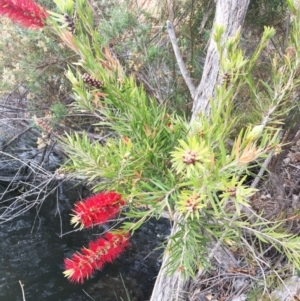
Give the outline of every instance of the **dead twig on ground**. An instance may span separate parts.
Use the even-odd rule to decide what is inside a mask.
[[[6,143],[1,147],[1,151],[4,152],[8,146],[9,146],[23,135],[29,131],[30,129],[31,131],[32,126],[29,126],[27,127],[21,132],[15,136]]]
[[[21,288],[22,293],[23,301],[26,301],[25,296],[24,288],[24,284],[22,284],[22,283],[19,279],[19,283]]]

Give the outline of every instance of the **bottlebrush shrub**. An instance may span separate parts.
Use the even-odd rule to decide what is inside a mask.
[[[119,213],[121,208],[125,203],[120,194],[111,191],[109,192],[102,192],[86,199],[75,204],[75,208],[73,210],[74,214],[71,220],[71,224],[75,224],[76,227],[79,223],[81,228],[87,228],[91,227],[96,224],[101,224],[105,223],[110,219],[114,217],[118,213]]]
[[[13,22],[18,23],[22,26],[32,29],[36,29],[44,27],[45,21],[49,16],[46,10],[33,1],[31,0],[0,0],[0,15],[5,15],[9,17]]]
[[[93,273],[96,269],[101,269],[105,263],[112,261],[120,255],[128,245],[129,233],[123,234],[119,234],[107,232],[102,239],[101,238],[89,243],[88,248],[82,248],[80,253],[74,253],[71,259],[67,258],[64,261],[65,268],[64,275],[73,283],[83,283],[85,278],[89,278]]]

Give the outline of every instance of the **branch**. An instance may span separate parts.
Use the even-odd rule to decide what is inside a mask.
[[[177,40],[172,22],[168,20],[167,23],[167,29],[170,39],[178,65],[180,69],[180,71],[189,90],[192,97],[193,99],[195,95],[195,87],[192,81],[188,71],[186,68],[182,57],[177,43]]]
[[[31,130],[32,126],[29,126],[27,127],[21,132],[15,136],[10,140],[6,143],[4,144],[0,150],[3,152],[4,152],[6,148],[19,138],[30,130]]]

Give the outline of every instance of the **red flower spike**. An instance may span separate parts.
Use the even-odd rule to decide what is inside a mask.
[[[123,252],[126,247],[127,247],[128,243],[129,234],[128,233],[124,235],[118,234],[114,234],[107,232],[104,237],[109,243],[111,247],[110,250],[110,252],[106,254],[107,260],[108,261],[113,261],[119,254]]]
[[[71,259],[66,258],[64,261],[65,269],[64,275],[69,278],[70,282],[75,283],[83,283],[84,279],[90,277],[96,269],[101,269],[106,262],[110,262],[119,256],[125,249],[128,245],[129,233],[124,235],[118,234],[106,233],[103,238],[99,238],[94,241],[89,243],[89,247],[81,249],[81,253],[76,253],[72,255]]]
[[[74,214],[71,220],[71,224],[75,224],[75,226],[80,224],[82,229],[84,227],[86,228],[91,227],[96,224],[101,224],[105,223],[110,219],[116,216],[120,212],[121,206],[125,204],[125,203],[122,199],[121,195],[115,192],[111,191],[112,192],[102,192],[83,201],[76,203],[74,210]]]
[[[32,29],[36,29],[44,27],[44,23],[49,15],[45,9],[37,4],[32,0],[0,0],[0,15],[5,15],[10,18],[13,22],[18,23],[22,26],[28,28]]]

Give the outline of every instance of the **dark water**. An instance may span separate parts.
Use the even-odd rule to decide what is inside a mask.
[[[66,233],[74,229],[69,224],[72,205],[78,198],[78,193],[74,189],[65,191],[67,199],[58,203],[55,195],[46,199],[39,211],[35,209],[25,213],[11,221],[0,226],[0,301],[23,301],[19,280],[24,284],[24,288],[26,301],[81,301],[85,300],[106,301],[143,301],[149,299],[159,267],[159,258],[161,251],[152,251],[162,243],[157,236],[166,236],[169,226],[168,221],[161,221],[151,220],[139,230],[135,234],[127,251],[111,264],[106,265],[104,269],[95,273],[92,279],[87,280],[83,285],[70,284],[63,274],[63,258],[71,256],[73,252],[88,244],[90,240],[95,240],[104,229],[96,228],[88,231],[84,230],[61,236],[61,232]]]

